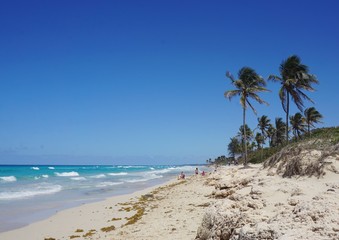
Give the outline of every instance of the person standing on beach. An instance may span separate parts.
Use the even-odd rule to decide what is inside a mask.
[[[195,170],[195,174],[198,175],[199,173],[199,171],[197,167]]]

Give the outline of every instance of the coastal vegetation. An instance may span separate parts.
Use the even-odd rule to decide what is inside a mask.
[[[227,146],[229,158],[222,156],[215,159],[214,162],[219,163],[228,163],[232,162],[236,163],[240,162],[247,166],[248,162],[256,163],[261,162],[274,154],[288,144],[299,141],[312,136],[316,124],[320,123],[323,118],[322,114],[314,107],[309,107],[304,110],[304,99],[314,104],[313,100],[304,91],[312,92],[315,90],[312,85],[318,83],[317,78],[312,74],[310,74],[308,66],[304,65],[301,60],[297,55],[293,55],[282,61],[279,68],[280,76],[271,74],[267,80],[280,83],[281,87],[278,93],[285,116],[285,121],[280,117],[276,117],[273,122],[266,114],[256,118],[258,122],[253,131],[246,123],[246,110],[249,106],[256,115],[257,113],[249,99],[253,99],[259,103],[268,105],[268,103],[260,98],[258,93],[271,91],[266,88],[266,81],[251,68],[247,67],[242,67],[238,73],[238,79],[235,79],[230,72],[226,72],[226,77],[230,79],[232,85],[236,89],[226,91],[224,95],[229,100],[236,96],[240,96],[240,105],[243,111],[242,118],[243,122],[235,136],[230,138],[230,141]],[[290,106],[291,99],[299,111],[291,115]],[[291,139],[289,135],[291,131],[293,135]]]
[[[307,131],[300,135],[300,138],[292,138],[288,145],[282,144],[278,145],[274,145],[261,148],[255,148],[249,150],[248,157],[250,163],[260,163],[274,155],[278,153],[286,147],[286,149],[293,148],[301,145],[305,148],[320,149],[320,150],[326,147],[330,147],[335,145],[339,143],[339,127],[329,127],[327,128],[321,128],[313,129],[309,134]],[[211,163],[222,165],[233,163],[235,159],[230,151],[230,145],[233,149],[234,140],[229,143],[229,153],[230,157],[220,156],[211,161]],[[240,143],[234,148],[241,148]],[[239,157],[239,161],[242,161],[241,157]]]

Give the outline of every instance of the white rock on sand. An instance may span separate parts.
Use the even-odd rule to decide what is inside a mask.
[[[323,177],[319,178],[312,177],[286,178],[276,175],[272,175],[272,171],[261,169],[258,165],[253,168],[243,169],[222,170],[219,174],[222,175],[222,182],[216,185],[217,191],[214,192],[214,196],[218,197],[224,195],[226,197],[221,199],[212,206],[205,215],[198,231],[197,239],[201,240],[212,239],[216,240],[221,239],[321,239],[339,239],[339,177],[337,173],[329,171]],[[231,195],[224,192],[231,192]]]

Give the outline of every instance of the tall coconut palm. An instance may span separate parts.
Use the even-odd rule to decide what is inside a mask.
[[[307,125],[307,131],[310,136],[310,128],[311,126],[315,128],[314,123],[321,123],[321,121],[320,121],[323,117],[314,107],[310,107],[310,108],[305,109],[304,114],[304,118]]]
[[[283,122],[282,118],[276,118],[275,121],[275,131],[273,145],[275,146],[283,144],[285,140],[285,136],[284,134],[286,130],[287,125]]]
[[[270,147],[274,146],[274,138],[276,130],[272,124],[269,124],[267,131],[267,136],[269,140],[269,145]]]
[[[261,133],[264,138],[264,140],[266,139],[268,131],[270,124],[270,119],[265,115],[264,115],[259,118],[258,119],[258,123],[257,127],[260,129]]]
[[[251,151],[253,146],[250,144],[253,138],[253,132],[250,127],[246,124],[245,127],[241,125],[239,128],[238,134],[237,135],[240,140],[241,138],[241,147],[243,155],[242,156],[244,159],[244,150],[247,149],[247,151]],[[245,129],[245,133],[244,131]]]
[[[304,119],[301,113],[299,112],[294,115],[290,116],[290,121],[291,127],[293,134],[294,135],[296,139],[301,138],[301,133],[305,132],[305,127]]]
[[[303,111],[304,104],[303,100],[305,99],[313,102],[302,90],[311,91],[315,91],[311,84],[318,82],[315,76],[309,73],[308,67],[302,63],[299,57],[295,55],[289,57],[281,63],[279,70],[280,70],[280,76],[270,75],[269,80],[275,81],[281,83],[281,87],[279,92],[279,96],[284,110],[286,114],[286,140],[288,143],[288,124],[290,105],[290,95],[293,101],[296,105],[299,110]]]
[[[264,115],[259,118],[258,119],[258,124],[257,126],[261,132],[261,133],[259,136],[257,132],[256,139],[257,143],[259,143],[257,139],[257,136],[261,143],[261,160],[263,160],[263,146],[265,143],[265,141],[268,136],[268,132],[270,125],[270,119],[265,115]],[[259,145],[258,147],[260,147]]]
[[[255,141],[258,149],[262,149],[263,144],[265,143],[264,138],[264,137],[261,133],[257,132],[255,136]]]
[[[238,75],[238,79],[236,79],[227,71],[226,76],[232,81],[232,85],[237,89],[231,90],[225,92],[224,96],[230,100],[235,96],[240,96],[240,103],[243,109],[243,126],[245,129],[246,123],[246,110],[248,106],[252,109],[255,114],[256,111],[249,100],[250,97],[261,104],[269,104],[261,99],[256,93],[269,91],[265,88],[266,84],[265,80],[260,76],[252,68],[244,67],[239,70]],[[247,166],[247,148],[246,131],[244,130],[245,135],[244,138],[245,143],[244,156],[244,165]]]
[[[239,128],[238,134],[238,138],[239,136],[241,140],[242,138],[242,142],[245,138],[247,142],[251,141],[253,137],[253,132],[249,126],[246,123],[244,127],[242,124]]]
[[[230,156],[234,158],[235,161],[235,158],[236,154],[242,153],[241,152],[241,148],[239,139],[236,137],[234,137],[230,139],[230,143],[228,145],[228,149]]]

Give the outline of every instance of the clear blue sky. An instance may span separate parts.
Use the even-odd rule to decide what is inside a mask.
[[[236,134],[242,122],[242,111],[237,98],[230,102],[223,97],[224,92],[233,88],[224,73],[228,70],[235,75],[242,66],[250,66],[266,79],[269,74],[278,74],[279,63],[291,55],[296,53],[317,77],[320,83],[316,92],[307,94],[316,102],[315,107],[325,116],[323,126],[337,126],[339,117],[338,77],[339,73],[339,2],[334,0],[318,1],[160,1],[17,1],[1,1],[0,13],[0,164],[23,163],[42,164],[156,164],[204,163],[207,158],[227,154],[228,139]],[[256,105],[258,116],[248,112],[248,124],[253,129],[256,125],[256,118],[264,114],[272,119],[285,116],[278,97],[278,85],[270,82],[267,87],[273,92],[260,95],[270,103],[269,107]],[[297,111],[292,105],[292,114]],[[313,106],[306,102],[306,107]]]

